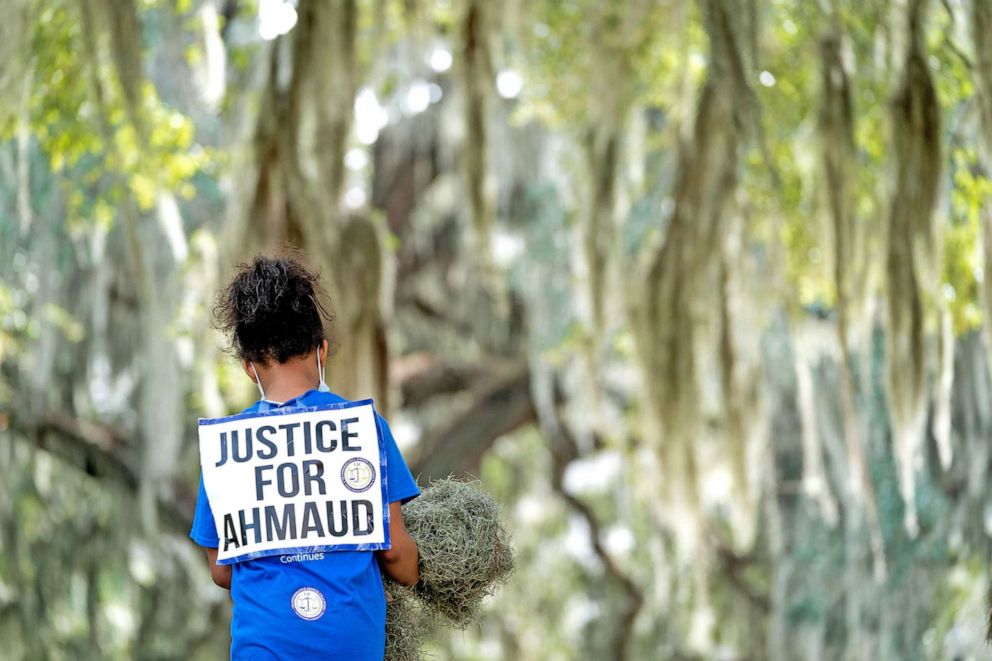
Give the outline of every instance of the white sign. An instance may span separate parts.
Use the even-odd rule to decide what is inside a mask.
[[[390,548],[385,478],[386,456],[372,399],[314,407],[294,407],[199,421],[199,443],[203,480],[220,539],[217,564],[226,564],[270,555],[345,550],[374,550]]]

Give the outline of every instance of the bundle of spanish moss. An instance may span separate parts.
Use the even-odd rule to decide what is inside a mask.
[[[476,620],[482,599],[493,592],[506,581],[513,569],[514,558],[507,534],[500,522],[500,506],[476,483],[447,478],[431,483],[419,497],[402,507],[404,522],[411,536],[417,544],[420,556],[420,582],[408,589],[390,583],[386,588],[394,598],[387,609],[387,643],[386,658],[392,661],[405,661],[419,658],[420,642],[437,620],[460,629]]]
[[[430,618],[416,603],[409,590],[387,581],[387,589],[390,599],[387,603],[385,656],[383,661],[418,661],[422,658],[421,649],[424,638],[434,625]]]

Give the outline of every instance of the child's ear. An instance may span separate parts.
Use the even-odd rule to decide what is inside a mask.
[[[246,374],[251,380],[252,382],[257,383],[257,377],[255,373],[249,360],[243,358],[242,363],[243,370]]]

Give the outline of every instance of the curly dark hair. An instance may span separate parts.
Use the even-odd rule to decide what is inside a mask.
[[[269,257],[257,254],[250,262],[238,265],[230,283],[219,292],[214,310],[216,325],[231,339],[231,348],[239,357],[256,363],[267,364],[272,360],[283,363],[292,358],[306,355],[318,348],[326,336],[323,321],[333,321],[333,316],[321,300],[327,297],[319,283],[319,273],[308,269],[296,255]]]

